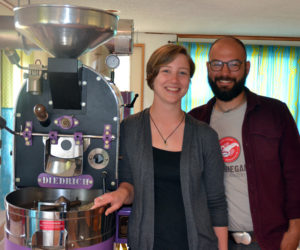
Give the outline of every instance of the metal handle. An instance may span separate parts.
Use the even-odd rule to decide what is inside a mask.
[[[51,248],[55,247],[55,249],[66,249],[66,245],[67,245],[66,241],[68,232],[65,228],[64,216],[67,211],[67,202],[61,202],[59,203],[55,202],[38,202],[37,218],[36,225],[36,231],[32,235],[30,244],[32,249],[44,249]],[[43,220],[41,215],[43,212],[47,212],[47,210],[43,209],[42,210],[42,206],[47,206],[49,211],[56,207],[62,207],[64,211],[60,211],[59,218],[57,221],[48,219]],[[58,232],[58,241],[54,243],[53,239],[55,239],[55,233]]]
[[[39,216],[40,218],[40,213],[42,210],[41,211],[41,206],[47,206],[51,207],[48,209],[53,209],[55,207],[62,207],[64,208],[63,212],[67,212],[67,203],[65,202],[59,202],[61,203],[53,202],[38,202],[38,217],[39,215],[38,219],[40,219]]]

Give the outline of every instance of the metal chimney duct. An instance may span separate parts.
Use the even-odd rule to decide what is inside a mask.
[[[21,49],[26,51],[37,50],[35,49],[40,49],[37,45],[33,43],[15,30],[14,21],[14,17],[12,16],[0,16],[0,49],[8,49],[6,48],[13,49]]]

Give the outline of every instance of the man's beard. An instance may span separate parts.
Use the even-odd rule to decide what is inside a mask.
[[[244,90],[245,86],[246,79],[247,77],[247,73],[245,72],[244,76],[238,81],[235,79],[227,77],[228,78],[220,77],[216,77],[214,82],[208,75],[208,81],[213,92],[216,98],[226,102],[230,101],[239,95]],[[227,80],[232,81],[234,82],[234,86],[229,90],[224,90],[218,87],[216,82],[221,80]]]

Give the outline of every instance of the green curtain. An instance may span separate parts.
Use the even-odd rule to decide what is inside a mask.
[[[245,85],[252,91],[258,94],[278,99],[287,104],[297,124],[299,131],[300,129],[300,101],[299,97],[300,79],[300,47],[282,46],[250,45],[246,45],[247,55],[247,60],[251,62],[250,71]],[[203,43],[183,42],[179,44],[187,48],[196,65],[196,71],[193,77],[187,94],[182,101],[182,108],[187,112],[195,107],[206,103],[213,95],[207,80],[207,74],[206,63],[208,60],[208,54],[211,44]]]

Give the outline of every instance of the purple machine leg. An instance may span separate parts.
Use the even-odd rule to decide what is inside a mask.
[[[115,242],[123,244],[123,243],[127,243],[127,238],[128,220],[129,216],[131,212],[131,207],[127,207],[125,206],[119,210],[116,216],[116,233]]]
[[[81,250],[113,250],[114,238],[115,237],[111,237],[111,238],[105,241],[95,245],[87,247],[79,248],[74,248],[74,250],[80,249]],[[5,239],[5,250],[27,250],[32,248],[30,248],[18,245],[15,244],[11,242],[6,238]]]

